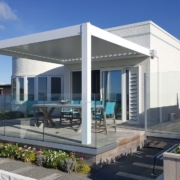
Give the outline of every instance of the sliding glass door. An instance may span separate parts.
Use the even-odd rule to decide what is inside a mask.
[[[106,102],[116,102],[115,109],[115,115],[116,119],[122,119],[122,71],[120,70],[114,70],[110,71],[102,71],[102,91],[103,101]]]
[[[81,71],[75,71],[73,72],[72,73],[72,99],[75,100],[81,100],[82,85],[81,78],[82,78]],[[92,100],[97,99],[95,100],[100,100],[100,70],[92,70],[91,77],[91,86]]]

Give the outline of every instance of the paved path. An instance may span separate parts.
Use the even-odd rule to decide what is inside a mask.
[[[123,157],[116,162],[108,165],[91,173],[90,175],[80,175],[76,173],[69,174],[53,169],[48,169],[41,167],[36,166],[29,163],[25,163],[18,161],[7,159],[0,158],[0,169],[11,172],[15,173],[40,180],[85,180],[89,179],[96,180],[111,180],[115,179],[120,180],[152,180],[158,178],[151,175],[152,169],[152,164],[151,159],[153,155],[154,155],[161,150],[149,148],[143,148],[143,149],[125,157]],[[162,170],[162,162],[157,162],[156,171],[156,172],[159,176],[163,171]]]

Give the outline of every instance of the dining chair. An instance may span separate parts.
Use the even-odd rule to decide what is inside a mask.
[[[29,114],[33,114],[34,120],[34,126],[38,126],[39,122],[39,118],[42,117],[43,117],[43,122],[44,120],[44,114],[41,112],[40,111],[38,107],[36,108],[37,107],[32,107],[32,105],[37,104],[38,104],[38,101],[26,101],[26,107],[25,114],[25,118],[27,118]]]
[[[101,112],[97,111],[95,111],[95,112],[92,116],[94,117],[92,118],[96,120],[100,120],[99,127],[101,126],[101,122],[103,119],[104,123],[105,129],[106,131],[106,135],[108,131],[107,128],[107,122],[109,119],[113,120],[114,124],[113,126],[115,127],[115,132],[116,130],[116,126],[115,111],[115,102],[106,102],[105,108],[101,108]]]
[[[68,119],[70,122],[72,127],[72,120],[80,116],[80,115],[77,109],[75,108],[70,108],[66,109],[62,108],[61,110],[61,114],[59,123],[61,126],[62,120],[63,119]],[[71,104],[80,104],[80,101],[78,100],[71,100]],[[81,118],[80,119],[81,121]]]

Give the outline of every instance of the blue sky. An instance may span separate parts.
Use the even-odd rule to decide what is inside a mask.
[[[43,31],[50,30],[73,25],[88,22],[101,28],[106,28],[118,26],[132,23],[144,21],[151,20],[173,35],[180,40],[180,0],[110,0],[42,0],[0,0],[0,40],[29,34]],[[12,69],[12,64],[11,57],[0,56],[0,84],[5,83],[10,83],[11,79]]]

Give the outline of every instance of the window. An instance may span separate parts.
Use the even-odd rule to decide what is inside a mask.
[[[81,71],[74,71],[76,72],[72,72],[72,99],[75,100],[81,100],[81,93],[82,95],[81,90],[82,92],[81,87],[82,89],[81,80],[82,76]],[[91,85],[92,99],[93,101],[96,97],[96,100],[100,100],[100,70],[92,70],[91,75]]]
[[[23,101],[24,99],[24,78],[19,78],[19,89],[20,101]]]
[[[60,99],[61,91],[61,78],[59,77],[51,77],[51,101],[56,101]]]
[[[127,109],[126,107],[127,111],[127,120],[129,120],[129,70],[126,70],[126,101]]]
[[[27,78],[27,80],[28,88],[27,86],[28,92],[28,101],[34,101],[34,78]]]
[[[122,119],[122,85],[122,71],[120,70],[113,70],[111,71],[103,71],[102,74],[102,79],[103,97],[103,101],[106,102],[116,102],[115,109],[115,118],[118,119]]]
[[[16,100],[16,78],[13,78],[12,81],[12,90],[13,100]]]
[[[39,77],[38,80],[38,100],[41,101],[47,101],[47,77]]]

